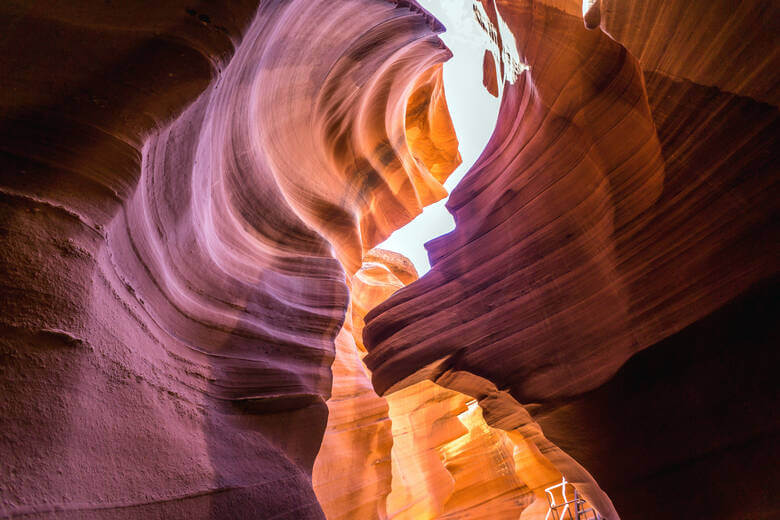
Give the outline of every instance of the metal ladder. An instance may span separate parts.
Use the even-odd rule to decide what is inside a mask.
[[[574,486],[563,478],[561,483],[544,489],[550,507],[544,520],[603,520],[603,518],[596,510],[591,507],[586,508],[586,501],[582,499]],[[567,486],[571,487],[573,491],[573,497],[571,501],[567,495]],[[559,489],[561,501],[557,501],[556,493]]]

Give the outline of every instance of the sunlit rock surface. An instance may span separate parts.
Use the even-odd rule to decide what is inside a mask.
[[[367,254],[362,268],[350,279],[352,303],[346,323],[336,341],[336,360],[333,366],[333,391],[328,403],[330,413],[322,447],[315,463],[313,478],[315,492],[328,518],[392,518],[413,520],[441,518],[495,518],[541,520],[548,513],[543,489],[559,482],[562,476],[533,443],[525,439],[538,434],[532,430],[507,432],[487,426],[475,399],[426,380],[383,398],[373,393],[369,374],[360,360],[364,353],[359,339],[365,312],[417,278],[414,268],[405,257],[389,251],[374,249]]]
[[[328,422],[322,445],[314,466],[313,481],[315,491],[328,519],[388,519],[386,503],[392,484],[394,466],[391,461],[391,451],[394,446],[392,427],[387,400],[376,395],[370,381],[370,375],[361,360],[365,352],[361,342],[364,314],[371,308],[405,285],[400,278],[410,282],[418,277],[410,261],[399,255],[378,248],[369,252],[361,269],[350,278],[351,304],[342,329],[336,339],[336,356],[333,366],[333,390],[327,403],[329,411]]]
[[[314,490],[328,519],[386,519],[386,499],[391,490],[392,472],[390,456],[393,440],[387,402],[375,394],[370,382],[370,376],[362,363],[360,353],[355,343],[349,318],[336,339],[336,357],[332,368],[334,384],[328,404],[328,422],[321,448],[314,465],[313,478]]]
[[[506,58],[501,19],[513,33],[520,60],[530,67],[513,80],[502,66],[498,73],[505,86],[497,129],[483,154],[447,202],[458,226],[453,232],[429,243],[432,271],[367,314],[364,336],[375,387],[384,394],[427,379],[478,398],[489,424],[510,431],[542,427],[534,443],[608,518],[770,518],[776,516],[778,415],[768,411],[775,407],[777,351],[777,255],[778,73],[780,66],[772,22],[778,14],[773,2],[602,1],[582,3],[563,0],[531,1],[483,1],[485,25]],[[734,473],[741,474],[738,493],[732,490]]]
[[[445,28],[412,0],[285,0],[218,2],[9,2],[0,3],[0,518],[71,519],[545,518],[544,489],[565,475],[609,519],[673,518],[766,519],[779,517],[777,388],[778,98],[777,6],[768,0],[694,2],[679,0],[479,0],[473,11],[493,42],[478,74],[502,103],[497,130],[484,153],[448,202],[458,227],[429,245],[434,268],[420,280],[407,260],[372,248],[446,194],[441,183],[461,161],[443,89],[441,64],[451,56],[436,35]]]
[[[413,3],[378,0],[300,1],[219,4],[169,2],[153,6],[75,2],[3,3],[2,13],[2,178],[0,182],[0,257],[2,265],[0,368],[0,516],[35,518],[323,518],[311,484],[311,471],[327,422],[334,353],[351,340],[342,322],[350,300],[345,275],[361,267],[363,253],[445,193],[440,183],[459,160],[442,88],[440,63],[451,55],[436,35],[443,27]],[[366,381],[335,389],[337,398],[369,391]],[[365,483],[370,494],[381,494],[382,479]],[[333,371],[340,375],[350,360],[342,358]],[[406,130],[415,129],[415,140],[406,141]],[[412,97],[414,114],[405,110]]]

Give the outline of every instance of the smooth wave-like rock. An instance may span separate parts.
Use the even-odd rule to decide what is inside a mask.
[[[440,182],[460,162],[437,66],[451,55],[436,35],[443,27],[414,2],[375,0],[337,2],[299,0],[224,5],[172,2],[155,7],[45,3],[2,5],[3,122],[0,251],[3,266],[0,412],[0,516],[38,518],[320,518],[324,515],[311,486],[311,470],[326,427],[335,345],[350,301],[345,276],[361,267],[363,253],[445,194]]]
[[[329,412],[327,425],[320,450],[315,462],[313,472],[313,487],[328,520],[343,519],[367,520],[387,518],[386,501],[392,485],[392,466],[390,456],[393,445],[392,425],[386,400],[376,395],[370,382],[370,375],[363,364],[353,335],[351,320],[348,318],[336,339],[336,353],[333,367],[333,389],[327,403]]]
[[[421,520],[439,518],[494,518],[542,520],[548,511],[543,489],[560,482],[561,475],[532,439],[538,436],[538,429],[516,430],[510,433],[488,426],[476,401],[467,395],[424,381],[384,397],[377,396],[371,387],[370,375],[361,361],[364,352],[360,340],[365,312],[417,278],[416,270],[405,257],[389,251],[374,249],[367,254],[362,268],[350,278],[351,306],[345,325],[338,336],[332,397],[327,401],[330,413],[322,447],[315,462],[313,479],[315,492],[328,518]]]
[[[770,447],[780,428],[772,414],[771,367],[777,365],[776,327],[768,316],[776,307],[778,111],[775,98],[778,59],[768,18],[777,9],[768,2],[664,2],[614,1],[588,2],[584,18],[579,1],[483,1],[489,32],[504,51],[498,15],[514,33],[519,58],[530,67],[512,82],[502,66],[498,76],[505,84],[497,128],[482,156],[454,191],[447,205],[457,224],[454,231],[427,244],[433,269],[367,314],[364,338],[375,387],[381,395],[427,379],[478,398],[489,424],[508,430],[541,426],[537,445],[607,518],[705,517],[734,519],[771,517],[778,512],[763,482],[777,481],[776,448]],[[727,490],[741,458],[748,476],[736,494]]]
[[[691,2],[682,0],[476,0],[474,14],[493,42],[477,74],[502,103],[497,128],[487,148],[448,202],[457,229],[428,245],[434,268],[420,280],[407,259],[372,248],[446,194],[442,183],[461,161],[444,93],[442,64],[451,54],[436,35],[445,27],[413,0],[241,0],[234,2],[42,2],[0,3],[0,518],[80,519],[287,518],[545,518],[544,489],[566,475],[607,518],[773,518],[778,516],[777,390],[778,98],[777,7],[769,0]]]

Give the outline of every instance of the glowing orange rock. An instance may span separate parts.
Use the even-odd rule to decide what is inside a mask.
[[[459,144],[450,117],[442,82],[442,65],[437,65],[419,77],[408,101],[406,112],[406,138],[412,155],[423,164],[439,183],[443,183],[462,161],[458,149]],[[437,200],[422,200],[423,205],[429,205]]]
[[[475,400],[464,394],[424,381],[381,398],[369,390],[369,374],[358,358],[362,353],[357,338],[363,329],[363,314],[418,277],[407,258],[389,251],[371,250],[363,266],[351,279],[352,296],[351,315],[338,337],[332,398],[328,401],[330,414],[322,448],[315,464],[314,488],[328,518],[391,518],[415,520],[447,517],[478,518],[488,515],[497,518],[516,519],[522,512],[526,518],[538,518],[535,510],[545,504],[542,518],[547,511],[542,489],[560,481],[561,476],[533,443],[528,443],[519,429],[510,434],[487,425]],[[535,430],[526,430],[525,434],[536,435]]]
[[[314,464],[313,475],[314,490],[328,519],[377,519],[386,518],[385,499],[389,492],[392,479],[390,453],[393,444],[387,402],[375,394],[370,384],[370,377],[360,358],[358,349],[353,338],[351,323],[348,319],[336,338],[336,357],[332,367],[334,384],[331,396],[327,401],[329,411],[328,422],[320,452]]]
[[[780,424],[761,411],[774,407],[766,391],[776,377],[768,367],[777,365],[776,337],[777,267],[777,215],[778,56],[769,17],[770,1],[754,0],[744,3],[621,0],[482,0],[475,11],[499,50],[503,97],[496,130],[478,162],[453,192],[447,206],[456,220],[456,230],[427,244],[433,269],[367,314],[364,339],[375,386],[381,395],[427,379],[477,398],[490,425],[510,431],[537,429],[528,439],[609,518],[706,517],[735,519],[772,516],[776,508],[767,499],[762,482],[778,480],[777,469],[764,455]],[[751,460],[739,494],[730,492],[730,472],[741,466],[740,460]]]

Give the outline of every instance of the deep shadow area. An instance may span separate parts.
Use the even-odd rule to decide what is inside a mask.
[[[777,369],[780,364],[780,342],[778,279],[759,285],[716,312],[630,359],[608,383],[572,402],[547,407],[536,417],[549,439],[588,468],[613,501],[618,512],[630,510],[632,520],[667,518],[709,518],[723,520],[766,520],[779,518],[780,458]]]

